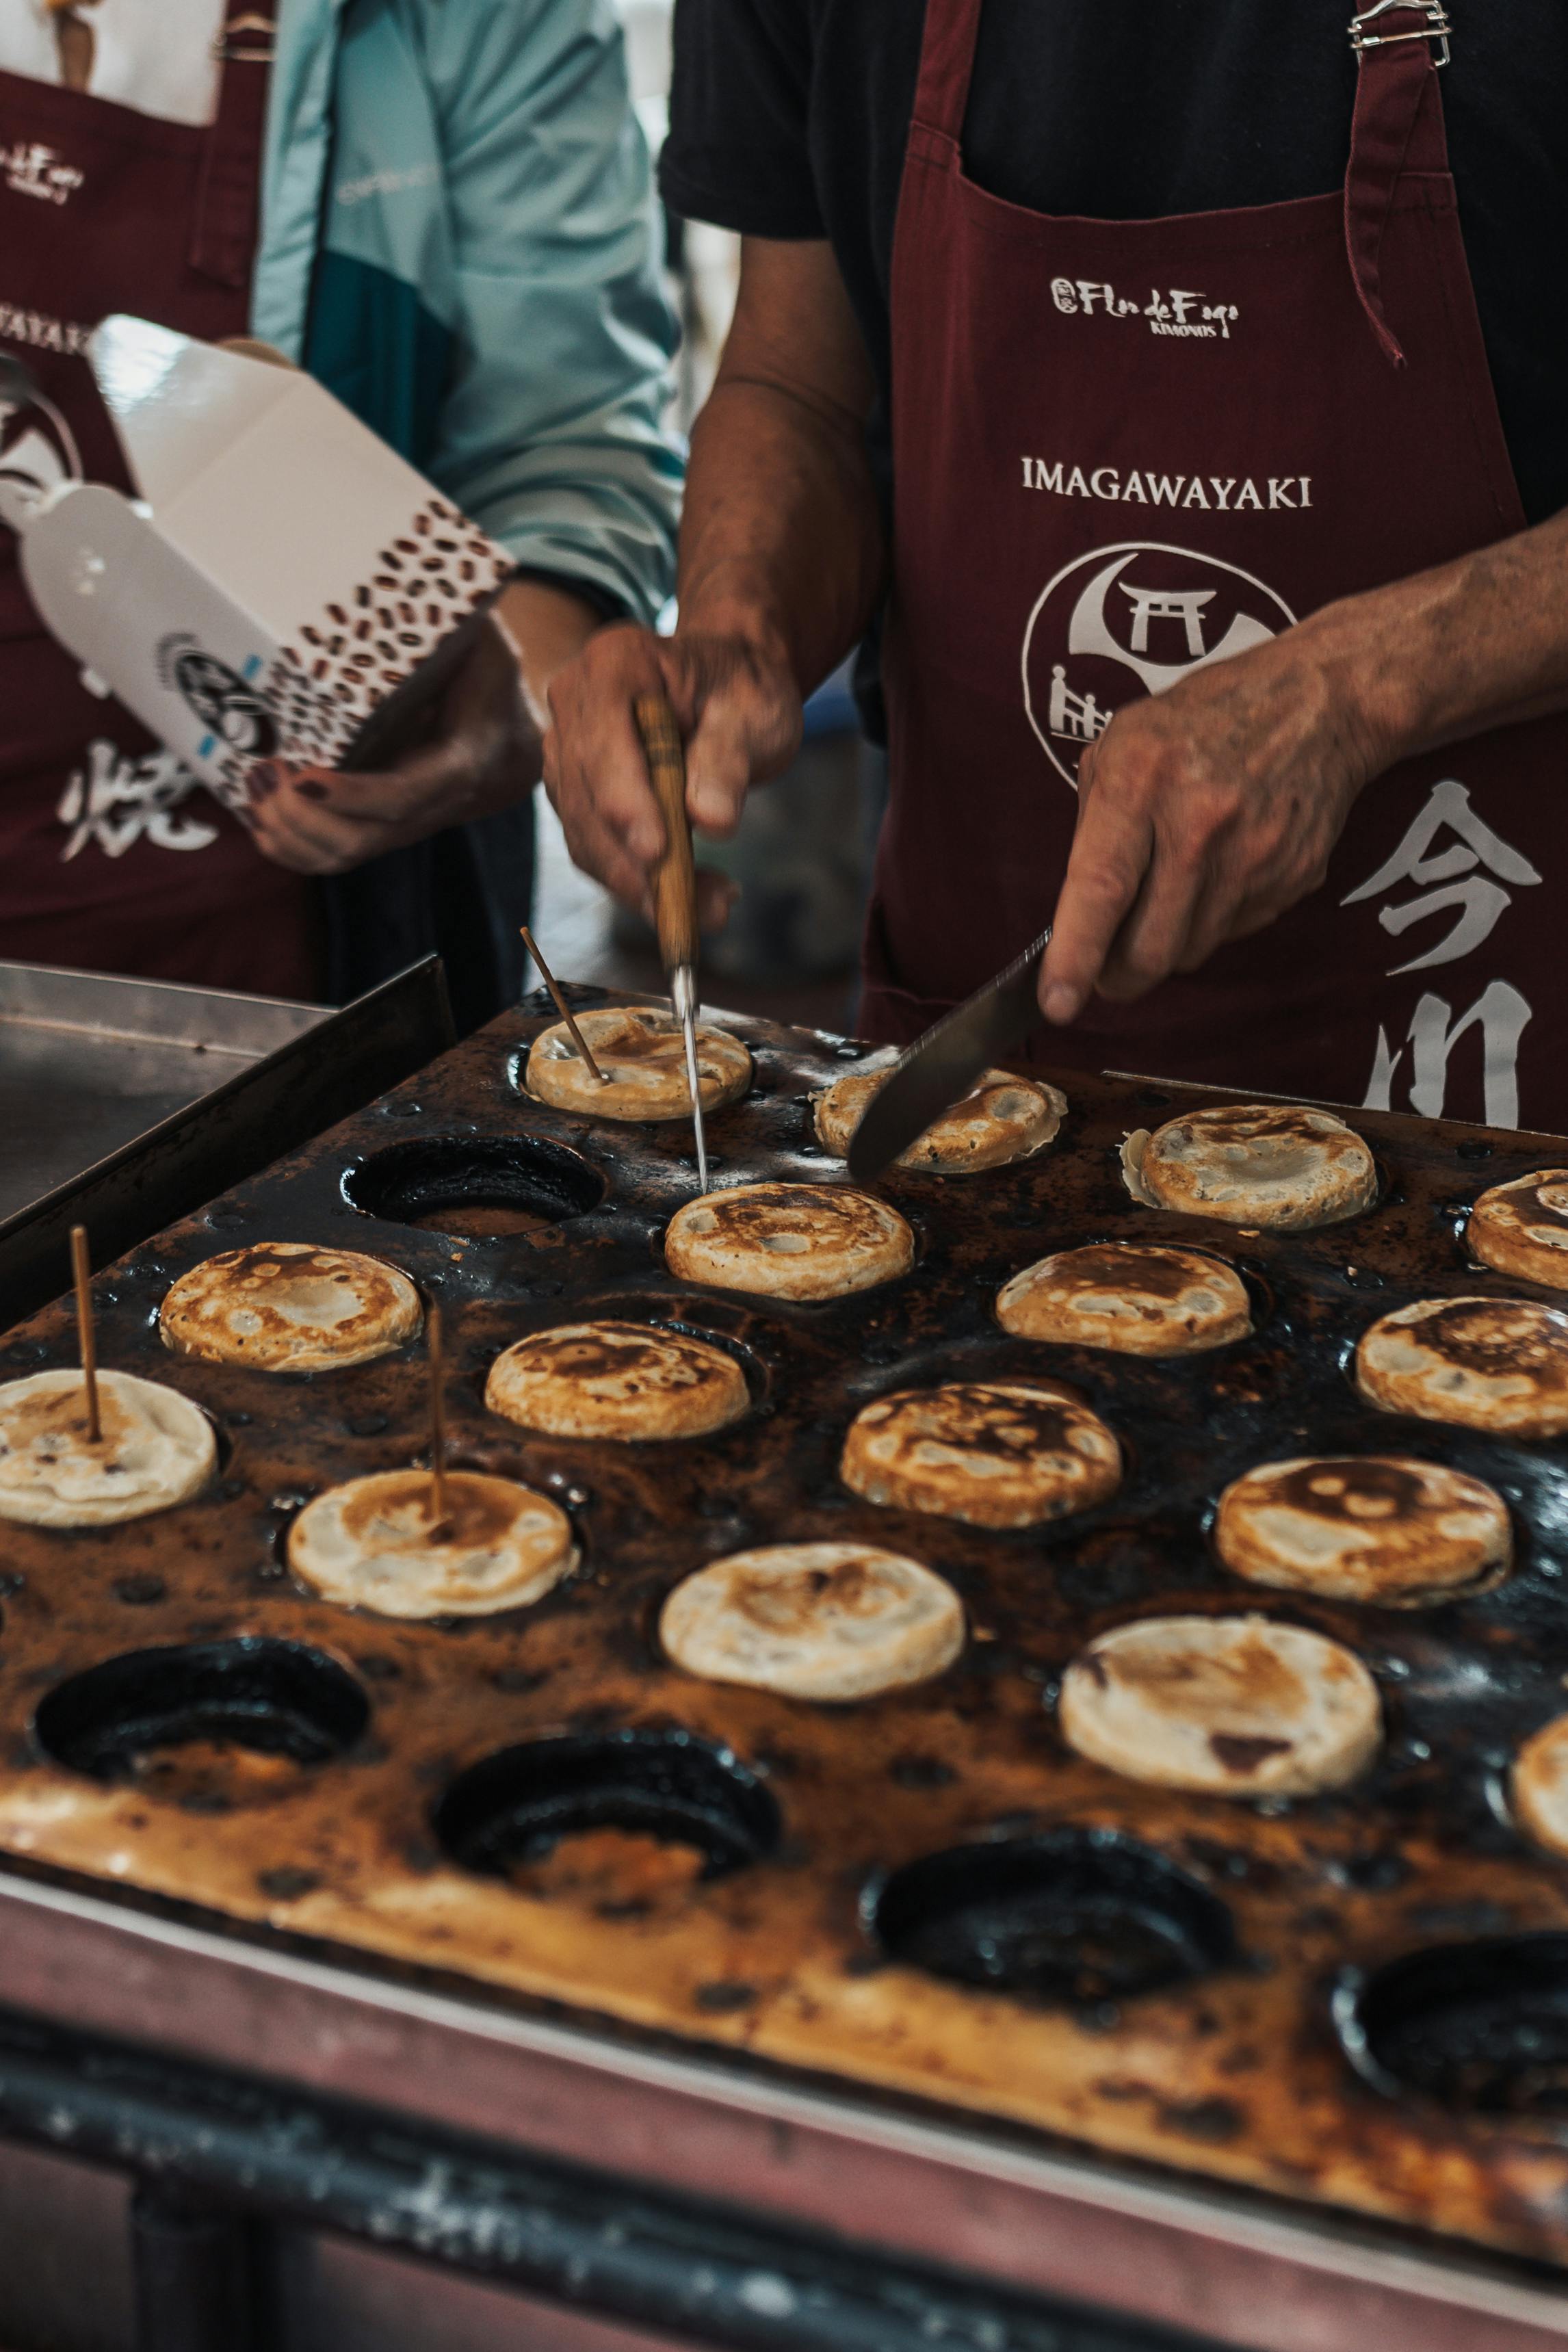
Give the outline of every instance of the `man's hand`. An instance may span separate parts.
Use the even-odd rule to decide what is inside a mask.
[[[695,633],[666,640],[630,625],[605,630],[555,681],[549,698],[553,724],[544,747],[544,780],[574,862],[626,902],[650,914],[649,875],[667,846],[632,710],[637,696],[660,693],[668,699],[686,741],[687,808],[697,833],[721,839],[734,833],[749,784],[781,773],[802,740],[802,703],[793,675],[782,653],[739,633]],[[717,873],[699,869],[699,923],[715,929],[727,910],[729,887]]]
[[[597,613],[568,592],[534,581],[517,581],[506,587],[467,660],[445,693],[433,733],[384,771],[347,773],[277,764],[252,772],[247,822],[264,854],[289,869],[316,877],[342,873],[387,850],[416,842],[446,826],[483,816],[526,797],[540,778],[544,725],[542,701],[554,670],[578,652],[599,624]]]

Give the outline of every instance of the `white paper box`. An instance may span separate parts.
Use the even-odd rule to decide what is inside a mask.
[[[63,481],[18,512],[23,574],[40,615],[103,690],[112,692],[227,802],[243,801],[247,769],[264,756],[335,767],[386,758],[462,656],[486,606],[511,570],[510,557],[307,374],[115,315],[89,338],[89,356],[141,500],[102,485]]]

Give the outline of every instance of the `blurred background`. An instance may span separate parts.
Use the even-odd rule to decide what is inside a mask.
[[[724,931],[705,940],[701,988],[708,1003],[838,1031],[852,1026],[860,932],[873,846],[885,795],[885,758],[859,735],[846,668],[811,698],[802,752],[787,774],[752,793],[737,836],[728,844],[699,843],[700,861],[727,872],[741,892]],[[617,987],[661,993],[665,986],[650,932],[571,863],[554,813],[540,793],[535,930],[558,975]],[[667,262],[683,331],[675,395],[675,421],[684,432],[705,399],[730,323],[738,277],[740,240],[724,230],[671,218],[667,223]],[[616,0],[626,29],[634,100],[656,160],[667,129],[672,0]]]

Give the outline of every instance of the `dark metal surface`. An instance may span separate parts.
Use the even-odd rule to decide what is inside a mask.
[[[374,1097],[449,1045],[454,1035],[439,961],[433,956],[216,1084],[70,1180],[0,1222],[0,1328],[34,1311],[61,1288],[69,1228],[79,1222],[88,1225],[96,1263],[102,1264]]]
[[[681,1124],[642,1131],[548,1112],[518,1097],[510,1075],[540,1018],[509,1018],[413,1084],[133,1257],[98,1286],[105,1360],[167,1378],[212,1410],[233,1447],[216,1494],[174,1515],[79,1538],[11,1531],[5,1550],[23,1583],[7,1602],[0,1838],[16,1851],[265,1922],[878,2090],[1008,2117],[1097,2149],[1558,2260],[1568,2243],[1568,2147],[1552,2126],[1459,2115],[1362,2083],[1334,2041],[1328,1993],[1344,1961],[1373,1967],[1426,1942],[1568,1924],[1563,1874],[1500,1819],[1492,1791],[1511,1747],[1563,1705],[1568,1448],[1511,1444],[1371,1413],[1346,1378],[1350,1345],[1378,1314],[1423,1293],[1518,1288],[1466,1263],[1456,1227],[1479,1189],[1559,1158],[1561,1142],[1358,1114],[1384,1167],[1380,1204],[1349,1224],[1302,1236],[1252,1236],[1131,1203],[1117,1166],[1125,1129],[1170,1115],[1175,1094],[1075,1076],[1058,1144],[1025,1166],[956,1181],[901,1173],[889,1187],[918,1234],[918,1265],[903,1282],[818,1307],[677,1289],[663,1272],[658,1234],[692,1184]],[[443,1299],[452,1347],[451,1423],[459,1460],[526,1477],[567,1503],[585,1549],[581,1575],[531,1612],[451,1627],[392,1624],[338,1612],[289,1586],[276,1538],[303,1496],[356,1472],[407,1462],[425,1443],[418,1353],[302,1382],[163,1357],[151,1318],[169,1279],[217,1248],[260,1237],[360,1242],[401,1265]],[[1067,1752],[1052,1720],[1055,1678],[1087,1637],[1142,1613],[1259,1609],[1350,1643],[1380,1679],[1389,1738],[1377,1769],[1345,1797],[1271,1809],[1175,1796],[1113,1779]],[[1035,2006],[886,1961],[861,1908],[884,1874],[950,1848],[1073,1831],[1116,1832],[1199,1884],[1230,1916],[1239,1959],[1214,1935],[1212,1971],[1117,2005]],[[867,1706],[820,1710],[673,1674],[652,1637],[661,1597],[691,1568],[746,1543],[785,1536],[885,1541],[930,1560],[966,1598],[973,1640],[948,1676]],[[1425,1615],[1366,1611],[1236,1585],[1209,1549],[1206,1517],[1227,1478],[1271,1454],[1397,1447],[1481,1472],[1509,1497],[1521,1533],[1520,1568],[1500,1590]],[[462,1772],[500,1751],[557,1737],[613,1746],[625,1730],[689,1734],[763,1778],[783,1816],[784,1839],[761,1860],[694,1883],[626,1885],[569,1842],[512,1885],[446,1859],[433,1816]],[[325,1649],[359,1679],[375,1711],[363,1743],[281,1782],[236,1754],[171,1803],[150,1783],[108,1788],[43,1763],[21,1743],[32,1707],[57,1683],[121,1653],[247,1634]],[[1020,1535],[995,1535],[860,1503],[835,1475],[846,1422],[869,1398],[911,1382],[1050,1370],[1094,1402],[1128,1447],[1127,1483],[1098,1511]],[[671,1317],[740,1350],[755,1382],[752,1415],[710,1442],[642,1450],[533,1438],[484,1414],[484,1370],[510,1339],[586,1309]],[[1002,1335],[991,1311],[998,1284],[1043,1250],[1130,1235],[1197,1242],[1240,1265],[1258,1304],[1255,1337],[1185,1364],[1038,1349]],[[416,1135],[458,1186],[476,1140],[577,1154],[586,1172],[584,1214],[491,1241],[358,1215],[346,1199],[395,1140]],[[755,1093],[712,1122],[721,1181],[837,1173],[813,1143],[808,1094],[858,1056],[831,1041],[739,1023],[757,1055]],[[8,1345],[16,1370],[68,1356],[69,1327],[56,1309]]]
[[[1038,971],[1052,933],[1050,928],[974,995],[947,1014],[906,1049],[866,1109],[849,1146],[847,1163],[851,1176],[862,1185],[876,1182],[937,1118],[970,1093],[984,1072],[1016,1047],[1040,1018],[1036,995]]]

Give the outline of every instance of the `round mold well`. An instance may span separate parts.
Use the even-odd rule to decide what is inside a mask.
[[[344,1174],[342,1190],[347,1202],[362,1214],[465,1239],[501,1239],[535,1233],[597,1208],[608,1189],[605,1177],[571,1149],[542,1138],[500,1137],[415,1138],[386,1147]]]
[[[589,1831],[614,1830],[694,1849],[703,1856],[702,1878],[712,1879],[767,1857],[781,1842],[782,1822],[777,1804],[761,1780],[729,1751],[679,1731],[566,1735],[520,1744],[493,1753],[460,1774],[439,1801],[433,1815],[436,1836],[446,1853],[463,1868],[486,1875],[507,1877],[512,1865],[544,1856],[563,1839]]]
[[[1362,2077],[1392,2098],[1420,2097],[1458,2114],[1560,2121],[1568,2115],[1568,1933],[1544,1932],[1433,1946],[1405,1955],[1369,1974],[1347,1969],[1335,1990],[1332,2011],[1342,2047]]]
[[[920,1858],[891,1874],[866,1900],[866,1921],[889,1958],[963,1984],[1082,2007],[1123,2000],[1207,1976],[1237,1958],[1234,1927],[1227,1906],[1202,1884],[1146,1846],[1114,1832],[1075,1831],[951,1848]]]
[[[148,1649],[115,1656],[58,1685],[40,1701],[32,1726],[38,1747],[55,1762],[105,1783],[134,1781],[148,1792],[201,1810],[217,1811],[289,1791],[304,1770],[332,1761],[356,1746],[370,1722],[370,1703],[355,1679],[331,1658],[301,1643],[264,1637],[241,1637],[226,1641]]]

